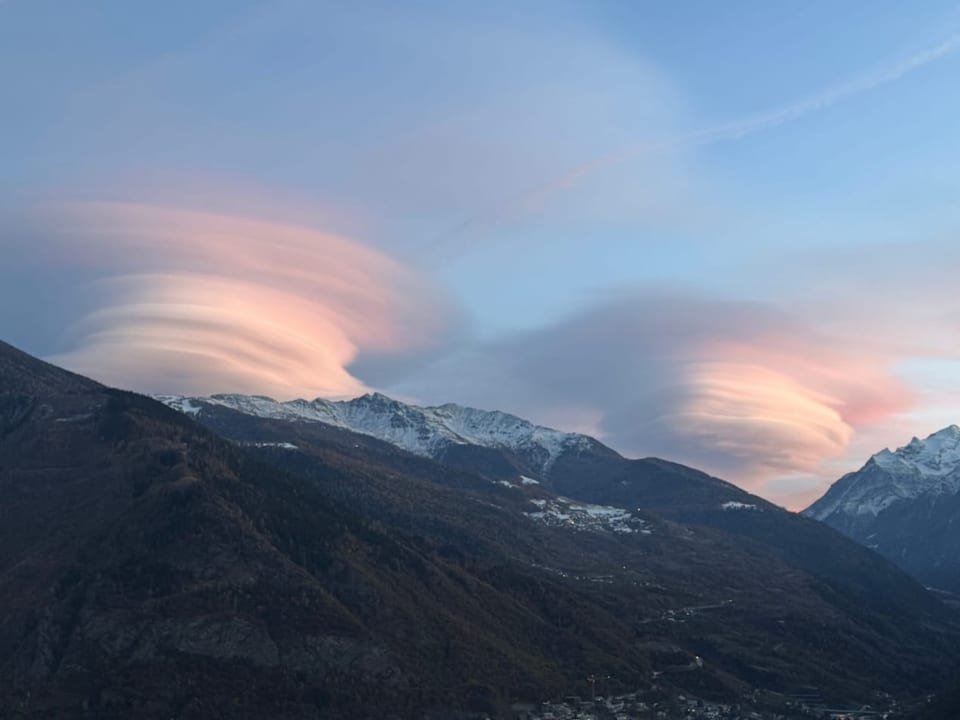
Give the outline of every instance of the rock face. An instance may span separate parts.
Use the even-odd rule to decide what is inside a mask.
[[[830,525],[888,558],[930,587],[960,593],[960,498],[960,427],[951,425],[922,440],[915,438],[895,451],[886,449],[872,456],[860,470],[846,475],[836,482],[825,495],[803,512]]]

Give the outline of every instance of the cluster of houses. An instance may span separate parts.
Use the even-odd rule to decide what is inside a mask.
[[[891,708],[883,710],[870,707],[850,708],[832,708],[816,697],[792,697],[785,699],[784,708],[779,711],[760,710],[745,704],[722,704],[680,695],[673,699],[652,701],[638,692],[613,697],[585,699],[572,695],[556,701],[533,704],[518,704],[513,706],[514,720],[813,720],[892,720],[899,717]]]
[[[674,700],[647,701],[638,694],[632,693],[609,698],[599,697],[593,700],[570,696],[558,701],[542,703],[538,706],[517,705],[513,707],[515,720],[742,720],[787,720],[784,716],[742,710],[739,705],[713,703],[680,695]]]

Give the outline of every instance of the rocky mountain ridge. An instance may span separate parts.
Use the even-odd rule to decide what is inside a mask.
[[[960,426],[951,425],[921,440],[915,437],[907,444],[894,450],[884,449],[870,457],[862,468],[841,478],[828,492],[805,511],[810,516],[823,521],[832,516],[843,515],[853,518],[864,516],[875,517],[897,502],[914,500],[922,496],[952,495],[960,492]]]
[[[345,401],[333,401],[320,398],[310,401],[301,399],[281,402],[262,396],[223,394],[201,397],[157,396],[164,403],[188,413],[197,413],[204,403],[231,408],[245,414],[264,418],[322,423],[378,438],[415,454],[438,459],[453,447],[469,445],[509,450],[522,456],[538,474],[547,473],[560,455],[569,451],[588,450],[600,445],[597,441],[583,434],[565,432],[537,425],[508,413],[482,410],[451,403],[430,407],[404,403],[377,392]]]
[[[960,427],[951,424],[921,440],[915,437],[907,444],[893,451],[885,449],[875,454],[858,470],[842,477],[818,500],[804,511],[805,515],[826,523],[882,554],[929,586],[960,593],[960,560],[955,552],[960,543]]]

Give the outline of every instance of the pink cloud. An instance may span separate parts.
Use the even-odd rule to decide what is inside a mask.
[[[768,304],[722,301],[665,293],[639,292],[622,294],[549,326],[456,354],[422,372],[422,379],[399,386],[411,395],[505,409],[547,424],[569,429],[586,427],[613,447],[631,457],[655,455],[701,468],[769,498],[795,506],[816,491],[834,462],[847,460],[857,438],[877,426],[888,425],[913,408],[919,399],[896,370],[898,356],[879,346],[861,343],[858,333],[827,331],[813,319]]]
[[[776,472],[809,472],[825,459],[837,457],[846,450],[857,429],[889,420],[914,406],[916,397],[893,370],[890,356],[861,349],[855,341],[826,335],[798,322],[786,332],[758,332],[738,341],[708,340],[693,350],[692,355],[700,359],[688,381],[692,398],[687,403],[693,426],[716,429],[723,424],[746,460],[752,458],[754,467],[751,473],[761,476]]]
[[[797,471],[812,468],[823,458],[842,453],[853,433],[853,429],[835,408],[841,402],[836,398],[825,395],[805,381],[763,364],[749,364],[715,360],[690,364],[683,374],[684,389],[680,403],[663,419],[674,431],[687,437],[694,443],[708,445],[741,464],[750,466],[750,476],[763,476],[772,472]]]
[[[96,269],[104,275],[97,288],[106,302],[81,320],[73,330],[77,338],[76,348],[50,359],[110,383],[142,390],[201,393],[236,391],[270,394],[280,397],[353,396],[367,389],[347,368],[361,351],[402,354],[433,343],[445,324],[444,304],[415,274],[387,256],[352,240],[308,228],[223,215],[131,204],[85,204],[68,206],[46,216],[44,251],[62,264]]]

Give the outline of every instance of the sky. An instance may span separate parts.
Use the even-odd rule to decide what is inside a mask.
[[[455,402],[515,413],[545,425],[591,433],[629,457],[660,456],[699,467],[790,508],[802,508],[873,453],[960,421],[960,133],[960,7],[953,2],[784,0],[655,2],[627,0],[488,2],[269,0],[139,3],[116,0],[0,0],[0,258],[0,337],[32,353],[116,386],[157,393],[249,392],[287,398],[350,397],[374,390],[424,404]]]

